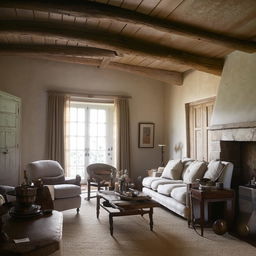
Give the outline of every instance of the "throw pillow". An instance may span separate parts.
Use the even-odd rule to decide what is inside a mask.
[[[185,173],[184,172],[183,181],[186,183],[191,183],[195,181],[197,179],[201,179],[203,176],[207,168],[207,166],[205,162],[199,161],[193,161],[188,167]]]
[[[225,166],[225,165],[220,162],[220,161],[213,160],[208,164],[207,171],[205,173],[203,178],[207,178],[211,180],[212,181],[216,181],[220,176]]]
[[[181,161],[181,160],[177,159],[179,160],[169,160],[169,161],[164,169],[161,177],[170,179],[179,180],[181,178],[182,168],[183,170],[183,165]]]

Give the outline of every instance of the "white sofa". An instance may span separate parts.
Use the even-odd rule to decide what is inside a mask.
[[[153,199],[170,210],[185,218],[189,218],[190,207],[189,203],[188,190],[191,183],[195,182],[195,179],[208,178],[214,181],[223,182],[224,188],[230,188],[233,171],[233,164],[229,162],[219,161],[212,161],[209,163],[194,160],[186,158],[182,160],[170,160],[166,166],[163,172],[161,177],[148,177],[144,178],[142,182],[143,188],[143,192],[148,195]]]

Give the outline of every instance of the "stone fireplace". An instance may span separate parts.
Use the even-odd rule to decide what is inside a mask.
[[[256,176],[256,127],[239,128],[239,127],[226,128],[220,127],[213,127],[210,133],[211,139],[209,150],[209,156],[210,160],[214,159],[218,159],[232,162],[234,165],[234,169],[232,181],[232,187],[237,189],[239,185],[244,185],[250,182],[251,178]],[[255,124],[251,124],[252,126]]]

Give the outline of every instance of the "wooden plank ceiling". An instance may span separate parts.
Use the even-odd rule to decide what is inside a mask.
[[[105,68],[122,70],[147,76],[171,84],[182,85],[183,72],[193,69],[219,75],[221,74],[225,56],[235,50],[251,53],[256,52],[256,0],[250,0],[115,0],[100,0],[94,1],[78,0],[26,1],[22,0],[4,1],[0,0],[0,55],[21,55],[58,61],[77,63]]]

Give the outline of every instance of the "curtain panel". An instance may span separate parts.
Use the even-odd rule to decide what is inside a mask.
[[[130,172],[130,130],[129,109],[129,103],[128,99],[124,98],[116,98],[114,104],[115,102],[115,113],[116,121],[115,119],[116,127],[116,152],[117,160],[116,158],[117,169],[122,170],[126,169]]]
[[[48,159],[54,160],[59,162],[65,171],[65,143],[64,139],[65,129],[65,120],[66,118],[65,113],[65,109],[68,101],[68,97],[63,94],[49,93],[48,100],[48,108],[47,131],[48,131],[47,138],[47,143]]]

